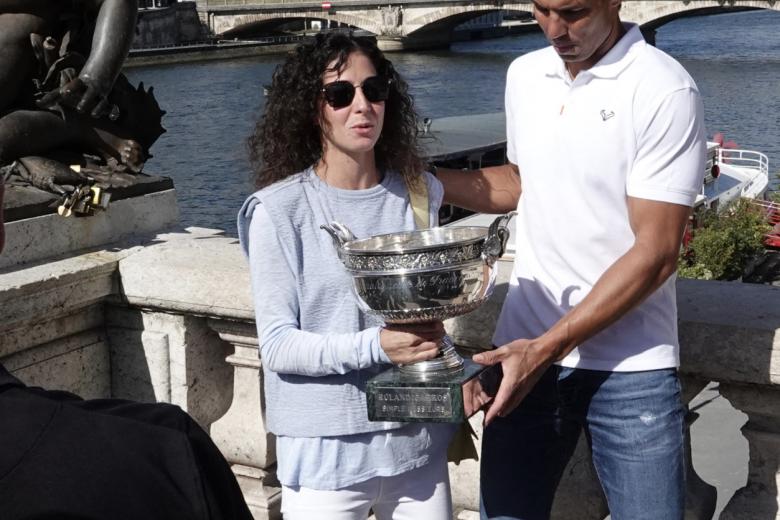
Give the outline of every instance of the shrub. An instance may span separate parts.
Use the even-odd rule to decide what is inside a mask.
[[[705,279],[734,280],[741,277],[752,260],[764,252],[763,236],[771,230],[762,211],[751,204],[749,200],[739,199],[717,212],[707,210],[696,215],[700,225],[693,232],[693,237],[678,259],[678,273],[680,277]]]

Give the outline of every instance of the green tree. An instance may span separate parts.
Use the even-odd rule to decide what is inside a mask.
[[[680,277],[705,279],[732,280],[740,278],[751,261],[763,253],[764,249],[763,238],[770,231],[763,210],[751,204],[749,200],[739,199],[719,211],[706,210],[696,215],[700,225],[693,232],[693,238],[683,250],[678,260],[678,273]]]

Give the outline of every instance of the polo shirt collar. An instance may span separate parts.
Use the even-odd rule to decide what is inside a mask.
[[[637,24],[623,22],[626,32],[607,53],[592,67],[579,73],[606,79],[616,78],[633,60],[643,48],[647,45]],[[556,60],[547,72],[547,76],[555,76],[568,80],[570,77],[563,60],[556,55]]]

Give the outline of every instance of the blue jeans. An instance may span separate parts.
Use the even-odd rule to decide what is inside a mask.
[[[549,518],[555,491],[566,465],[576,446],[581,430],[585,431],[598,477],[605,494],[613,520],[682,520],[684,515],[684,411],[680,396],[680,384],[675,369],[623,373],[564,368],[554,365],[543,376],[531,392],[511,414],[504,418],[498,418],[485,429],[482,448],[481,469],[481,518],[536,520]]]

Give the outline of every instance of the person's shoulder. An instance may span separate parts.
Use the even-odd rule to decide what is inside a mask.
[[[529,52],[518,57],[513,60],[508,69],[507,75],[508,79],[513,80],[530,77],[535,74],[547,72],[557,64],[556,60],[559,59],[551,46]]]
[[[303,181],[308,170],[308,169],[284,178],[260,189],[250,196],[250,198],[255,198],[262,201],[265,198],[301,189]]]
[[[443,185],[441,181],[434,175],[430,172],[426,171],[422,173],[421,177],[426,184],[429,194],[429,198],[435,200],[443,195]]]
[[[243,241],[258,206],[262,204],[266,214],[289,212],[300,206],[298,202],[302,194],[302,184],[308,170],[304,170],[262,188],[247,197],[238,213],[238,220],[239,238]]]
[[[646,45],[638,57],[635,70],[643,76],[643,83],[646,87],[660,91],[670,91],[684,89],[698,90],[694,80],[683,66],[675,59],[663,51],[651,45]]]
[[[394,170],[389,170],[384,173],[386,177],[383,182],[385,185],[388,191],[394,192],[399,191],[404,193],[408,192],[409,186],[407,182],[401,174]],[[412,182],[422,182],[428,191],[439,189],[443,189],[441,181],[432,173],[426,170],[421,172]]]
[[[421,175],[421,177],[426,183],[429,187],[436,185],[441,183],[436,176],[432,173],[428,171],[424,171]]]

